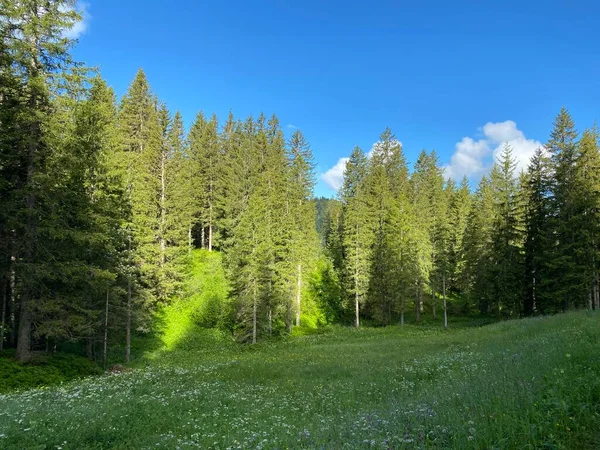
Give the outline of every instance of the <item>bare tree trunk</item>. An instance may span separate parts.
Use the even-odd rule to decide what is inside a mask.
[[[3,278],[4,281],[2,287],[2,309],[0,323],[0,351],[2,351],[4,346],[5,329],[6,325],[5,324],[7,304],[7,278],[6,273]]]
[[[212,251],[213,232],[212,213],[213,208],[211,203],[209,207],[209,214],[208,235],[208,251]]]
[[[448,328],[447,312],[446,293],[446,284],[445,271],[443,274],[443,301],[444,321],[444,328]]]
[[[166,155],[164,151],[161,160],[161,190],[160,213],[160,263],[161,267],[165,265],[166,259],[166,241],[165,237],[166,219]]]
[[[436,310],[435,293],[434,288],[432,283],[431,289],[432,291],[432,303],[433,319],[436,320]]]
[[[593,308],[592,291],[591,289],[588,293],[588,310],[590,310],[590,312]]]
[[[270,308],[268,313],[269,327],[269,336],[272,336],[272,311]]]
[[[296,304],[296,326],[300,326],[301,306],[301,295],[302,275],[301,271],[302,269],[301,264],[298,264],[297,269],[298,270],[297,277],[297,281]]]
[[[358,328],[360,327],[359,305],[359,301],[358,292],[355,292],[355,327]]]
[[[126,347],[125,362],[128,363],[130,362],[131,350],[131,315],[132,317],[131,310],[132,290],[131,283],[131,279],[132,278],[128,277],[128,283],[127,302],[126,325]]]
[[[212,175],[211,173],[209,192],[210,190],[209,209],[209,222],[208,224],[209,228],[208,233],[209,231],[208,242],[208,251],[212,251],[213,229],[213,188],[214,190],[213,184],[213,180]]]
[[[191,224],[188,228],[188,255],[191,255],[192,247],[192,229]]]
[[[31,358],[31,335],[33,322],[33,318],[31,310],[32,292],[31,281],[27,279],[20,301],[20,306],[19,325],[17,341],[16,357],[21,362],[28,362]],[[27,245],[25,261],[28,263],[33,263],[33,253],[32,242],[35,238],[37,226],[34,217],[33,213],[36,203],[36,196],[32,193],[27,194],[27,207],[29,214],[27,221],[28,235],[26,235]],[[34,170],[33,163],[35,155],[36,149],[34,144],[30,144],[29,155],[29,164],[27,178],[27,182],[30,187],[33,183]]]
[[[594,309],[596,309],[596,310],[600,308],[600,291],[598,288],[598,273],[594,278]]]
[[[404,306],[402,306],[401,312],[400,325],[403,326],[404,324]]]
[[[206,248],[205,241],[205,230],[204,226],[202,226],[201,231],[201,248],[204,249]]]
[[[28,362],[31,358],[31,341],[32,319],[31,313],[29,309],[29,296],[24,294],[22,297],[20,314],[19,317],[19,324],[17,340],[17,348],[16,352],[17,358],[20,362]]]
[[[421,313],[420,304],[420,300],[419,289],[418,280],[415,280],[415,319],[417,323],[420,322],[420,311]]]
[[[107,354],[108,332],[108,324],[109,302],[109,289],[107,289],[106,297],[105,312],[104,334],[103,351],[103,367],[105,371],[107,368]]]
[[[10,318],[11,332],[9,338],[9,344],[14,346],[16,342],[16,301],[15,296],[16,282],[16,278],[14,266],[15,256],[11,256],[11,263],[9,279],[10,297]]]
[[[358,243],[359,227],[357,222],[356,227],[356,231],[355,254],[355,281],[354,279],[355,285],[355,324],[356,328],[360,328],[359,303],[358,280],[358,258],[359,260],[358,251]]]
[[[252,340],[252,344],[256,344],[257,338],[257,298],[255,282],[253,282],[253,327]]]

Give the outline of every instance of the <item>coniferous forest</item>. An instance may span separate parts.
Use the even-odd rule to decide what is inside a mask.
[[[188,261],[193,249],[221,252],[229,286],[228,301],[220,305],[215,325],[227,330],[240,342],[254,343],[268,336],[281,336],[306,323],[316,327],[332,323],[388,325],[420,320],[425,315],[439,318],[446,328],[454,315],[482,314],[488,317],[509,318],[599,307],[598,273],[600,268],[600,173],[599,134],[595,125],[580,132],[565,108],[558,113],[546,144],[535,153],[526,172],[517,174],[510,146],[506,146],[490,172],[475,186],[447,179],[435,151],[423,150],[414,164],[409,164],[394,133],[386,128],[369,154],[357,147],[351,153],[338,199],[314,199],[315,168],[308,139],[298,130],[286,139],[276,116],[218,118],[200,111],[187,131],[180,112],[169,110],[153,92],[142,69],[137,72],[124,96],[118,99],[98,72],[70,58],[72,43],[61,33],[78,15],[55,1],[41,8],[33,1],[2,2],[0,82],[0,208],[2,308],[0,346],[15,347],[18,360],[27,361],[33,352],[65,342],[78,343],[98,359],[109,341],[125,345],[125,362],[130,360],[131,334],[151,331],[154,313],[182,294]]]
[[[479,179],[454,180],[437,151],[424,148],[413,162],[392,130],[386,127],[370,148],[348,148],[341,186],[335,198],[316,197],[318,173],[309,135],[269,114],[218,117],[198,104],[196,117],[186,117],[159,99],[143,69],[136,71],[123,95],[117,95],[100,70],[74,58],[76,42],[66,34],[81,18],[74,0],[0,0],[0,449],[344,449],[600,449],[600,147],[600,132],[594,123],[575,123],[567,108],[562,108],[524,171],[518,150],[507,143],[495,150],[493,166]]]

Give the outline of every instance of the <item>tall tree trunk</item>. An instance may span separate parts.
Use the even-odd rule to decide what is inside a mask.
[[[9,338],[9,346],[15,346],[16,342],[16,332],[17,328],[16,323],[16,310],[17,310],[15,294],[16,284],[16,276],[15,272],[14,263],[16,259],[15,256],[11,256],[11,262],[9,279],[10,299],[10,322],[11,330]]]
[[[164,150],[161,157],[161,188],[160,211],[160,266],[163,267],[166,261],[166,240],[165,236],[166,222],[166,155]]]
[[[298,271],[297,276],[297,280],[296,303],[296,326],[300,326],[301,306],[301,290],[302,280],[301,276],[302,276],[301,270],[302,270],[301,264],[298,264],[297,269]]]
[[[32,316],[30,311],[29,296],[24,294],[21,299],[21,306],[19,318],[19,325],[17,337],[17,346],[16,353],[17,359],[21,362],[28,362],[31,358],[31,342],[32,320]]]
[[[435,322],[436,318],[436,308],[435,295],[435,291],[433,285],[433,283],[431,287],[432,293],[432,303],[433,319]]]
[[[208,240],[208,248],[209,252],[212,251],[213,229],[213,189],[214,191],[213,182],[213,178],[211,173],[209,192],[209,220],[208,227],[209,225],[208,235],[209,233]]]
[[[268,314],[268,322],[269,332],[269,336],[272,336],[272,309],[269,309]]]
[[[403,326],[404,324],[404,306],[402,303],[401,310],[400,325]]]
[[[7,300],[8,280],[6,274],[3,276],[2,295],[2,309],[0,321],[0,351],[2,351],[4,346],[5,331],[6,325],[6,321],[5,323],[6,318]]]
[[[359,305],[359,298],[358,291],[356,291],[355,294],[355,327],[358,328],[360,327]]]
[[[257,300],[256,285],[254,280],[253,285],[253,310],[252,314],[253,314],[252,318],[253,322],[252,340],[252,344],[256,344],[257,340]]]
[[[20,300],[20,306],[19,325],[17,341],[16,357],[21,362],[26,362],[30,360],[31,356],[31,335],[33,322],[33,318],[31,309],[32,295],[31,279],[24,279],[24,286],[23,293]],[[27,230],[24,237],[26,239],[25,262],[30,264],[33,263],[33,246],[36,239],[37,229],[37,225],[35,222],[34,212],[36,205],[36,197],[34,193],[30,191],[27,195],[26,200],[28,215],[26,228]],[[35,139],[37,127],[32,130],[33,136],[30,138],[28,162],[27,181],[28,186],[33,190],[34,178],[34,164],[36,149]]]
[[[103,351],[103,367],[105,371],[107,368],[107,354],[108,332],[108,324],[109,302],[109,289],[107,289],[106,297],[105,312],[104,332]]]
[[[204,249],[206,248],[205,239],[205,228],[203,223],[201,229],[201,248]]]
[[[417,279],[415,282],[415,319],[417,323],[420,322],[420,314],[421,310],[420,305],[419,284]]]
[[[191,224],[188,228],[188,255],[191,255],[192,247],[192,228]]]
[[[600,291],[598,288],[598,274],[595,274],[594,279],[594,309],[596,310],[600,308]]]
[[[130,362],[131,350],[131,318],[132,314],[131,307],[132,294],[131,279],[129,275],[128,280],[127,305],[126,320],[126,347],[125,362],[128,363]]]
[[[358,250],[359,245],[358,242],[359,230],[359,226],[357,222],[356,226],[356,230],[355,253],[355,272],[354,276],[355,292],[355,327],[358,328],[360,327],[359,307],[358,274],[358,263],[359,259]]]
[[[443,272],[443,301],[444,321],[444,328],[448,327],[447,309],[446,294],[446,281],[445,272]]]

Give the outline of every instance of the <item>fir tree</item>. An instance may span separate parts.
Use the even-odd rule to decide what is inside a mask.
[[[343,210],[343,245],[345,258],[345,270],[344,277],[346,284],[346,291],[352,298],[352,304],[355,315],[355,326],[360,327],[360,306],[365,302],[368,289],[370,276],[371,246],[373,238],[365,185],[368,163],[367,158],[360,148],[356,147],[353,151],[346,165],[343,184],[340,194]]]

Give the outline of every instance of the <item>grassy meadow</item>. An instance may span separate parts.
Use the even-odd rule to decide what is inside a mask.
[[[0,449],[180,449],[203,448],[222,449],[349,448],[532,449],[600,449],[600,314],[589,312],[579,312],[550,317],[511,321],[479,327],[464,326],[445,331],[437,326],[414,326],[362,329],[334,328],[324,334],[292,337],[284,341],[239,347],[214,331],[205,330],[181,336],[181,341],[145,354],[128,371],[66,383],[58,386],[0,395]]]

